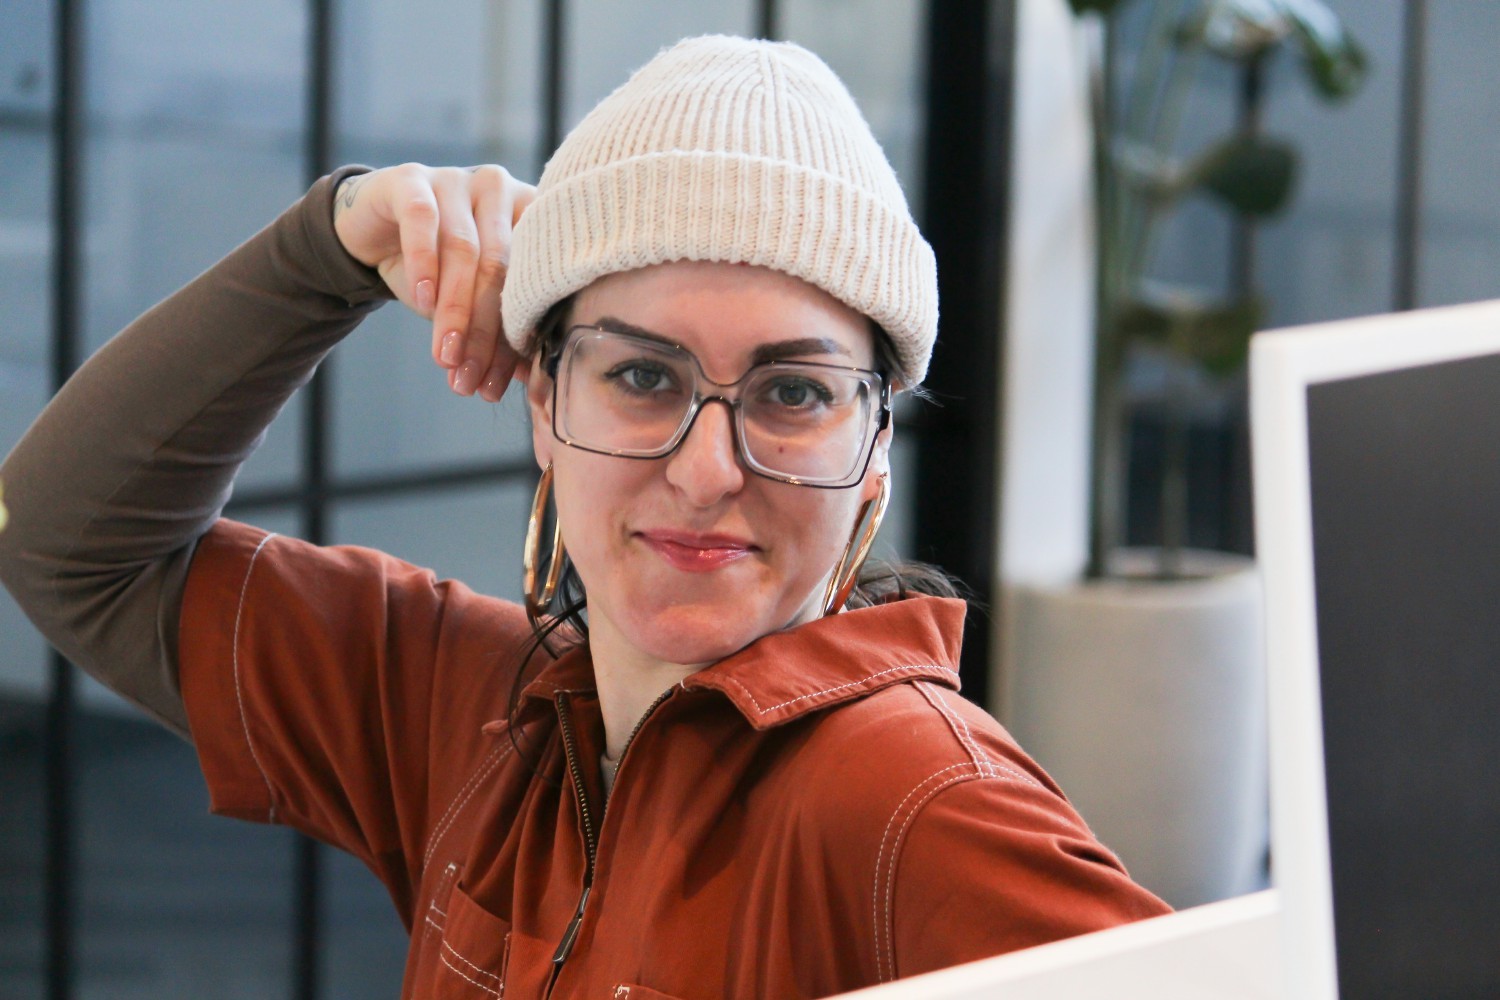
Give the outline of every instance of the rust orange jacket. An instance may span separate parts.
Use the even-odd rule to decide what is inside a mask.
[[[293,826],[360,856],[388,886],[412,935],[403,997],[721,998],[823,996],[1161,913],[1167,907],[1129,879],[1049,780],[993,719],[956,694],[963,603],[923,597],[852,611],[769,636],[672,687],[641,722],[626,751],[606,805],[597,768],[603,730],[586,648],[566,652],[526,686],[516,713],[508,713],[513,653],[528,633],[521,610],[368,549],[322,548],[224,521],[200,542],[188,580],[179,636],[183,697],[216,812]]]

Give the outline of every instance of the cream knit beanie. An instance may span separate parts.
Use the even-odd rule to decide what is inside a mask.
[[[678,260],[726,261],[764,266],[811,282],[880,325],[894,342],[905,387],[917,386],[925,374],[938,327],[935,257],[912,220],[897,178],[847,90],[821,59],[795,44],[711,36],[685,40],[659,54],[602,102],[569,134],[545,168],[535,200],[516,224],[502,310],[507,339],[519,352],[530,353],[536,325],[552,305],[607,274]]]

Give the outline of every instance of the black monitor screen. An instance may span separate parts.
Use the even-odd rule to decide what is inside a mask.
[[[1341,999],[1500,997],[1500,356],[1489,355],[1313,385],[1307,394],[1318,635],[1338,979]]]

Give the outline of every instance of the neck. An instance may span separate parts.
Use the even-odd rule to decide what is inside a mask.
[[[647,654],[628,641],[603,609],[593,608],[589,616],[589,645],[605,732],[605,755],[613,759],[619,758],[637,725],[656,700],[665,692],[692,674],[712,664],[715,660],[693,663],[669,662]],[[780,628],[789,628],[820,617],[824,580],[809,594],[804,602]]]
[[[603,616],[595,616],[590,625],[589,643],[605,732],[607,757],[618,759],[636,726],[654,702],[667,690],[708,664],[684,664],[670,663],[647,656],[624,641]]]

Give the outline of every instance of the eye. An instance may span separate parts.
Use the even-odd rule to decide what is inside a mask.
[[[643,359],[633,359],[615,365],[604,373],[603,379],[628,393],[639,395],[647,395],[671,389],[673,380],[672,374],[666,366]]]
[[[814,379],[803,376],[787,376],[773,381],[767,388],[766,397],[767,401],[781,407],[800,410],[833,403],[834,394],[825,386]]]

